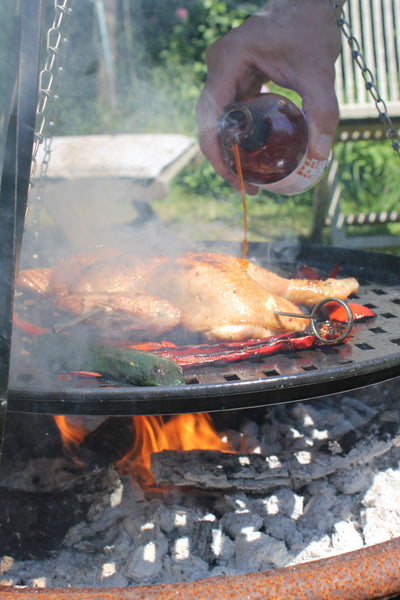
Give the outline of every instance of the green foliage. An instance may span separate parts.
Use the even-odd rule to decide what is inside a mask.
[[[187,0],[183,2],[179,0],[172,0],[166,4],[163,0],[153,0],[142,5],[142,38],[145,42],[148,58],[154,66],[158,64],[167,65],[177,59],[180,64],[191,64],[194,76],[200,81],[204,81],[206,72],[204,61],[204,55],[207,48],[210,44],[225,34],[231,29],[238,26],[251,14],[257,9],[257,2],[237,2],[237,0]]]
[[[111,107],[108,85],[101,70],[101,40],[88,36],[88,31],[96,31],[96,17],[93,3],[78,3],[74,11],[74,25],[70,48],[70,57],[66,68],[61,96],[61,108],[57,124],[57,135],[106,132],[113,133],[132,131],[137,132],[178,132],[193,135],[197,133],[194,109],[206,76],[204,55],[208,45],[244,21],[257,7],[257,2],[241,2],[231,0],[132,0],[127,8],[116,15],[116,34],[113,39],[115,66],[116,109]]]
[[[385,140],[372,142],[368,141],[346,142],[337,143],[335,147],[335,154],[339,161],[339,178],[342,189],[342,208],[345,214],[363,212],[399,210],[400,160],[393,150],[389,141]]]
[[[183,191],[189,194],[204,195],[217,199],[224,199],[232,197],[236,193],[226,181],[216,174],[209,162],[204,159],[197,159],[187,166],[174,180],[174,185]]]
[[[342,189],[341,206],[344,214],[398,210],[399,199],[400,165],[399,157],[395,154],[388,140],[381,141],[343,142],[335,144],[334,152],[339,161],[338,175]],[[198,160],[180,173],[175,179],[168,202],[173,204],[177,198],[186,198],[186,206],[190,206],[190,218],[210,222],[217,217],[233,224],[239,224],[243,214],[240,195],[232,189],[216,174],[206,160]],[[249,232],[249,240],[270,239],[282,239],[289,236],[294,236],[301,240],[306,241],[310,233],[313,219],[313,190],[291,197],[279,196],[260,190],[256,197],[247,197]],[[173,213],[172,222],[185,221],[185,203],[178,199],[179,211]],[[168,203],[162,215],[163,219],[168,219]],[[364,228],[357,231],[357,235],[364,233]],[[375,226],[374,233],[379,233]]]

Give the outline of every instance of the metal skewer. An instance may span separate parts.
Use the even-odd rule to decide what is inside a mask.
[[[314,306],[310,314],[285,312],[281,311],[274,311],[274,315],[288,316],[298,318],[306,318],[310,320],[313,334],[321,341],[328,344],[335,344],[343,341],[347,338],[351,331],[353,326],[354,320],[353,314],[350,307],[347,302],[338,298],[331,297],[322,300]],[[346,326],[341,334],[335,337],[327,337],[319,330],[318,323],[322,322],[317,320],[317,315],[325,305],[333,302],[337,303],[345,309],[348,319],[346,323]]]
[[[64,323],[55,323],[53,327],[53,332],[57,334],[65,331],[78,324],[79,324],[87,319],[92,318],[92,317],[105,312],[105,307],[98,307],[88,312],[83,315],[80,315]]]

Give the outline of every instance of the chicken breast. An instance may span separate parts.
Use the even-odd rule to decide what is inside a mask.
[[[188,253],[166,261],[149,285],[154,294],[165,298],[181,310],[182,324],[189,331],[200,333],[209,340],[238,341],[251,338],[260,338],[284,331],[303,331],[308,324],[308,319],[275,315],[275,311],[302,313],[294,303],[270,293],[249,275],[248,271],[239,259],[226,254],[206,253]]]

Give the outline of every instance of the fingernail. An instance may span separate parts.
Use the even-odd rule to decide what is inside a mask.
[[[330,154],[333,142],[333,137],[327,134],[321,134],[318,138],[316,144],[314,148],[314,152],[321,156],[321,158],[327,159]]]

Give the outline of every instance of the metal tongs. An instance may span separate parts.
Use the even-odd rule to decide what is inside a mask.
[[[315,305],[309,315],[302,313],[295,313],[276,311],[273,313],[276,315],[286,316],[298,318],[306,318],[310,320],[312,333],[322,342],[328,344],[335,344],[344,341],[349,335],[353,327],[354,319],[352,311],[347,302],[341,299],[333,297],[330,297],[322,300]],[[324,305],[332,303],[336,303],[342,306],[345,310],[348,318],[346,322],[346,325],[343,330],[339,335],[334,335],[329,328],[325,332],[328,319],[326,317],[322,312]],[[344,325],[344,321],[340,323]]]

